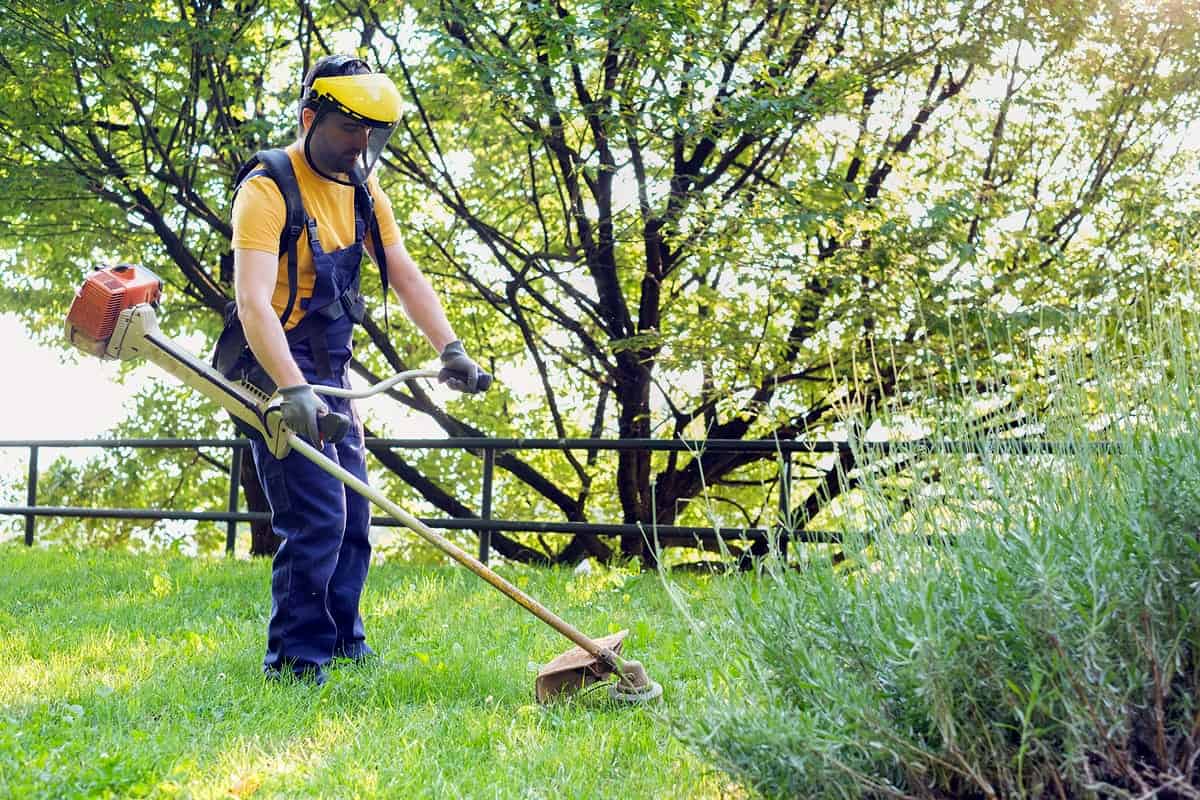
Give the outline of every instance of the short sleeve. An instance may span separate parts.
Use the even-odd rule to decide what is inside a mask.
[[[273,180],[265,176],[259,176],[245,181],[237,191],[232,210],[232,248],[237,249],[247,249],[278,253],[280,238],[284,227],[286,212],[284,200]]]
[[[387,247],[399,243],[401,239],[399,230],[389,198],[382,190],[377,177],[372,176],[369,183],[369,187],[373,198],[376,214],[380,228],[380,236],[383,246]]]

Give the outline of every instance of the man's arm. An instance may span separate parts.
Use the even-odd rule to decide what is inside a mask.
[[[457,339],[440,302],[429,281],[412,259],[401,241],[384,248],[387,262],[389,283],[407,314],[440,354],[448,344]],[[369,253],[374,260],[374,252],[368,247]]]
[[[278,267],[278,254],[238,247],[234,253],[235,287],[238,314],[247,341],[258,362],[275,382],[282,397],[280,408],[284,424],[316,446],[322,446],[322,436],[319,418],[328,413],[328,408],[313,392],[291,355],[283,328],[271,303]],[[345,433],[344,428],[330,440],[335,441]]]
[[[279,254],[249,249],[234,249],[235,288],[238,313],[249,345],[258,362],[279,387],[288,387],[307,383],[291,355],[282,325],[271,303],[277,277]]]
[[[442,365],[438,378],[454,390],[470,393],[486,391],[492,381],[491,376],[482,370],[466,353],[462,342],[458,340],[430,283],[411,258],[400,240],[384,248],[388,267],[389,283],[400,300],[407,314],[439,353]],[[375,259],[373,250],[368,247],[368,253]]]

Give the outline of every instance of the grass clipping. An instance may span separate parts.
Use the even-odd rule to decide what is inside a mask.
[[[1193,364],[1195,322],[1120,340],[1126,351],[1116,356],[1090,348],[1086,358],[1061,370],[1044,418],[1027,430],[1060,443],[1052,452],[1032,455],[1014,440],[907,455],[907,470],[862,474],[860,519],[871,534],[847,543],[838,559],[809,552],[795,570],[766,569],[752,582],[724,587],[731,620],[709,638],[726,663],[712,683],[707,712],[675,726],[686,742],[768,797],[1195,797],[1200,749],[1200,603],[1200,417]],[[932,439],[948,441],[964,434],[943,423]]]

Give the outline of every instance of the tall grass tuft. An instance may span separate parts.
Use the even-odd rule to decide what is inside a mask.
[[[1057,443],[1051,453],[1029,454],[1015,440],[961,440],[969,434],[952,419],[938,422],[932,439],[955,444],[897,455],[910,467],[903,474],[880,466],[861,473],[861,517],[868,534],[846,541],[843,561],[811,553],[792,569],[764,569],[756,580],[726,585],[731,621],[711,636],[712,652],[725,654],[723,668],[713,677],[705,714],[676,721],[679,736],[744,782],[770,797],[1200,797],[1200,409],[1200,387],[1192,360],[1198,329],[1195,319],[1127,325],[1056,363],[1048,403],[1028,430]]]

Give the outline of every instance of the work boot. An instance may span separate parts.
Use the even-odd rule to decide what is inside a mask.
[[[282,669],[264,666],[263,672],[266,679],[271,682],[282,681],[290,681],[317,686],[323,686],[327,680],[327,674],[324,667],[309,665],[302,667],[292,667]]]
[[[375,652],[366,643],[361,643],[348,647],[336,647],[333,654],[333,662],[331,666],[336,666],[340,663],[350,662],[354,665],[361,665],[372,662],[378,658]]]

